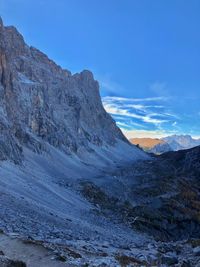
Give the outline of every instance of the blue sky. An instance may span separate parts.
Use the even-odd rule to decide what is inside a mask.
[[[95,77],[100,83],[102,99],[106,110],[111,113],[119,125],[128,136],[161,136],[176,133],[185,133],[200,137],[200,48],[200,0],[79,0],[0,0],[0,13],[6,25],[15,25],[24,36],[27,43],[38,48],[63,67],[75,72],[85,69],[89,69],[93,71]]]

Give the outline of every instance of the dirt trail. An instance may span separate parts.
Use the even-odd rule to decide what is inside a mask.
[[[3,251],[5,255],[9,258],[13,260],[20,260],[26,263],[28,267],[63,267],[70,266],[66,263],[57,261],[58,260],[53,259],[54,255],[51,251],[39,245],[29,243],[25,243],[21,240],[17,239],[18,238],[8,236],[4,234],[0,234],[0,251]]]

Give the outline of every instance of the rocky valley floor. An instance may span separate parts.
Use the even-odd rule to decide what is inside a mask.
[[[197,159],[199,155],[199,149],[194,149],[186,153],[182,152],[173,154],[173,161],[170,154],[137,161],[121,165],[110,166],[105,169],[101,167],[92,174],[91,168],[82,168],[81,176],[71,177],[67,169],[62,169],[46,155],[37,155],[31,152],[21,167],[9,162],[2,162],[0,170],[1,177],[0,204],[0,227],[6,235],[2,234],[0,240],[0,250],[10,258],[24,261],[29,266],[148,266],[200,266],[199,210],[198,182],[195,180],[199,178]],[[72,161],[67,165],[73,174]],[[186,158],[189,164],[185,164],[184,172],[182,165]],[[66,159],[64,154],[60,154],[60,161]],[[56,152],[52,156],[56,159]]]

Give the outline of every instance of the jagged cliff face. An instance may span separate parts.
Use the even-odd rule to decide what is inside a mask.
[[[45,55],[35,48],[27,46],[18,31],[13,27],[4,27],[1,19],[0,24],[0,130],[0,159],[11,159],[18,161],[22,152],[21,146],[25,146],[38,151],[45,148],[45,141],[67,153],[81,153],[85,150],[90,151],[93,146],[102,146],[103,144],[114,145],[118,139],[128,142],[125,138],[110,116],[104,110],[100,99],[98,82],[94,80],[92,73],[88,71],[84,71],[79,74],[72,75],[69,71],[64,70],[53,62]]]

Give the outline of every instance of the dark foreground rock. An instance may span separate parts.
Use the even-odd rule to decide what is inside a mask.
[[[99,205],[107,213],[114,213],[130,226],[139,230],[139,231],[146,232],[155,237],[159,241],[183,240],[191,238],[200,238],[200,179],[200,146],[189,150],[174,152],[170,152],[154,158],[148,161],[140,161],[110,174],[113,178],[113,183],[120,194],[112,194],[112,189],[107,188],[103,189],[97,186],[98,181],[94,184],[84,184],[82,191],[85,197],[94,203]]]
[[[25,262],[19,261],[12,260],[4,256],[0,256],[0,266],[3,267],[24,267],[28,266],[24,263]]]

